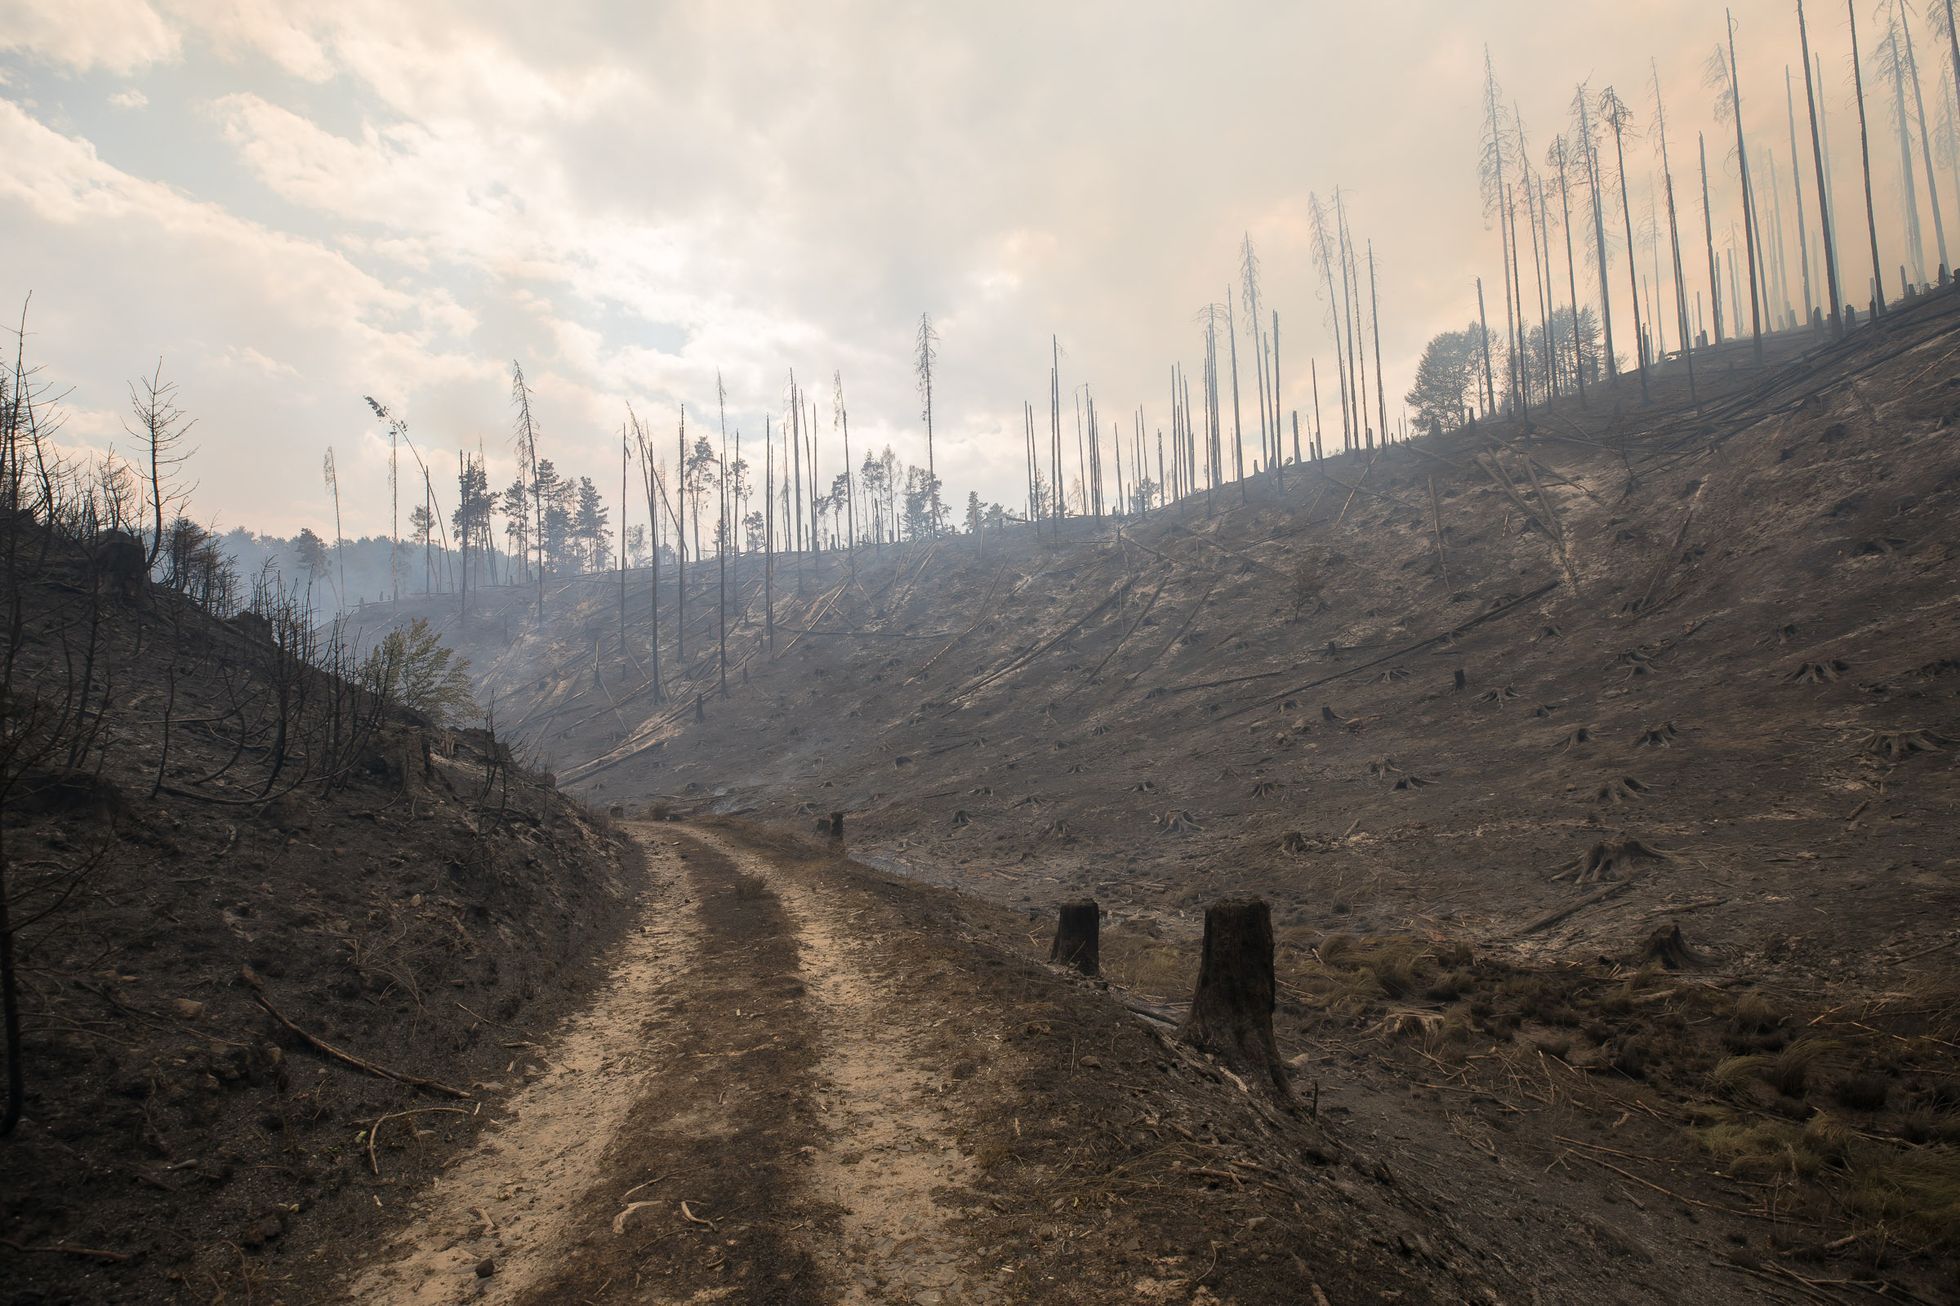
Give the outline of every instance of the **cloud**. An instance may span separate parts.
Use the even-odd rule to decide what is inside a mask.
[[[114,107],[126,109],[141,109],[149,104],[148,98],[144,92],[133,86],[117,92],[109,97],[109,103]]]
[[[119,398],[124,378],[164,360],[166,375],[177,377],[186,409],[199,413],[206,505],[235,517],[247,506],[273,525],[319,519],[306,487],[321,444],[368,424],[360,393],[441,393],[452,386],[495,390],[502,372],[498,363],[466,348],[475,320],[443,287],[390,285],[326,245],[246,220],[217,205],[111,167],[87,142],[54,131],[11,102],[0,100],[0,147],[16,165],[0,175],[1,230],[18,261],[0,288],[16,299],[34,291],[31,342],[54,380],[75,386],[75,403],[93,409]],[[432,436],[459,443],[465,432],[430,423]]]
[[[1475,316],[1475,277],[1497,289],[1496,239],[1476,203],[1476,111],[1486,40],[1542,154],[1580,77],[1619,81],[1644,108],[1648,51],[1661,57],[1677,168],[1709,129],[1718,233],[1738,202],[1697,69],[1721,25],[1693,0],[1616,7],[1347,9],[1247,0],[1230,18],[1160,0],[946,6],[720,0],[712,5],[579,4],[539,14],[520,0],[11,0],[0,0],[0,46],[21,53],[0,103],[0,237],[11,251],[0,294],[36,289],[37,338],[90,406],[117,403],[122,378],[166,350],[224,467],[205,477],[229,518],[269,529],[323,523],[312,470],[325,443],[344,449],[350,490],[373,462],[365,392],[401,408],[433,458],[482,441],[494,461],[506,457],[508,367],[518,357],[534,382],[553,457],[570,469],[607,459],[627,401],[662,428],[680,403],[711,411],[717,372],[746,435],[782,412],[789,369],[825,400],[836,369],[850,388],[854,453],[892,443],[907,460],[925,459],[909,346],[919,312],[931,311],[943,334],[934,453],[951,496],[1020,500],[1020,403],[1046,391],[1050,333],[1061,336],[1064,393],[1090,382],[1103,411],[1164,426],[1169,366],[1200,351],[1196,309],[1227,294],[1245,232],[1257,243],[1285,342],[1282,406],[1312,413],[1315,357],[1326,425],[1339,425],[1332,342],[1304,218],[1308,195],[1342,187],[1358,239],[1376,247],[1390,421],[1424,339]],[[1781,16],[1750,16],[1741,51],[1751,130],[1787,157],[1783,104],[1773,93],[1795,26]],[[1827,76],[1841,209],[1862,213],[1849,97]],[[111,102],[147,112],[93,116],[61,109],[64,80],[148,70]],[[1901,244],[1890,158],[1878,172],[1886,267]],[[1645,205],[1654,144],[1643,135],[1629,156],[1636,211]],[[1842,40],[1822,22],[1811,33],[1829,65],[1842,67]],[[375,525],[354,493],[349,529]],[[1625,294],[1625,261],[1615,252],[1613,293]]]
[[[265,56],[276,68],[307,81],[321,83],[332,76],[336,66],[322,42],[304,25],[303,10],[271,0],[164,0],[169,10],[185,26],[199,32],[221,55],[236,61],[255,54]]]
[[[126,75],[154,64],[175,61],[181,50],[180,36],[146,0],[10,0],[0,8],[0,50],[19,52],[37,60],[78,71],[103,70]]]

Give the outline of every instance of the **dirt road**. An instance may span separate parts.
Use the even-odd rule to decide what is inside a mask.
[[[850,906],[719,837],[655,825],[637,831],[664,875],[605,992],[550,1051],[548,1068],[512,1098],[502,1125],[435,1183],[416,1216],[348,1286],[351,1296],[372,1302],[519,1302],[613,1297],[681,1302],[751,1295],[766,1286],[771,1300],[966,1302],[986,1296],[961,1267],[971,1256],[951,1227],[971,1169],[925,1056],[919,1012],[880,983]]]
[[[1464,1175],[1439,1176],[1359,1116],[1339,1127],[1267,1100],[1123,1009],[1104,989],[1033,963],[1021,951],[1027,919],[854,866],[826,852],[733,829],[651,823],[634,827],[651,860],[654,886],[599,998],[558,1035],[473,1149],[457,1158],[331,1295],[365,1302],[1191,1303],[1531,1301],[1557,1256],[1556,1293],[1632,1302],[1666,1299],[1660,1282],[1706,1279],[1705,1259],[1655,1239],[1637,1276],[1613,1239],[1578,1247],[1555,1210],[1493,1223],[1445,1195]],[[1709,1284],[1709,1301],[1753,1297],[1737,1284]],[[1501,1207],[1526,1197],[1492,1179],[1489,1200]]]

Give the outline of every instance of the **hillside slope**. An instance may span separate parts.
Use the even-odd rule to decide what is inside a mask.
[[[1350,1090],[1383,1138],[1418,1137],[1445,1190],[1484,1150],[1466,1114],[1406,1099],[1438,1066],[1563,1164],[1559,1131],[1643,1112],[1668,1125],[1634,1152],[1663,1157],[1651,1184],[1686,1166],[1817,1204],[1816,1218],[1877,1245],[1948,1255],[1960,1187],[1953,928],[1960,887],[1950,835],[1960,817],[1960,599],[1952,555],[1960,530],[1960,303],[1925,298],[1839,346],[1784,340],[1763,373],[1732,362],[1689,393],[1678,364],[1655,376],[1647,405],[1629,378],[1536,415],[1226,487],[1123,524],[1089,522],[775,562],[772,654],[764,632],[762,559],[732,563],[728,689],[718,690],[713,566],[690,571],[686,661],[672,648],[672,576],[662,600],[663,703],[647,684],[647,576],[628,576],[624,651],[616,576],[556,585],[541,639],[525,591],[478,594],[466,619],[437,600],[363,613],[370,629],[425,611],[474,657],[500,716],[573,786],[611,803],[730,814],[803,828],[839,810],[859,860],[1045,917],[1057,899],[1089,892],[1106,908],[1111,976],[1158,999],[1187,994],[1202,907],[1232,893],[1270,898],[1280,927],[1284,1035]],[[1524,1075],[1554,1075],[1542,1115]],[[1828,1142],[1846,1122],[1870,1147]]]
[[[474,1136],[499,1092],[558,1014],[580,1001],[644,876],[636,851],[481,731],[455,731],[321,669],[290,612],[220,619],[182,594],[141,580],[141,549],[127,572],[19,514],[0,533],[0,610],[8,616],[0,749],[0,867],[21,989],[23,1112],[0,1148],[0,1297],[19,1303],[294,1299],[322,1254],[364,1237],[406,1185]]]
[[[1177,914],[1224,890],[1254,885],[1291,902],[1298,916],[1357,930],[1425,917],[1475,937],[1500,937],[1594,883],[1557,874],[1601,841],[1635,838],[1666,854],[1641,867],[1642,894],[1568,926],[1611,938],[1615,916],[1676,895],[1728,897],[1699,911],[1700,932],[1770,968],[1861,967],[1931,942],[1954,899],[1943,829],[1956,814],[1951,757],[1960,646],[1953,564],[1960,451],[1947,428],[1960,404],[1954,306],[1940,301],[1849,346],[1728,387],[1693,414],[1674,376],[1645,410],[1617,391],[1540,416],[1529,434],[1502,425],[1344,459],[1194,499],[1123,526],[1071,520],[1057,538],[1027,532],[776,562],[776,653],[761,648],[759,558],[737,563],[729,696],[715,692],[714,569],[693,571],[687,681],[676,689],[670,631],[663,630],[670,702],[656,709],[645,687],[646,576],[628,577],[628,660],[620,661],[616,581],[590,578],[557,594],[549,643],[528,628],[528,593],[504,591],[445,635],[471,653],[501,718],[576,787],[633,801],[711,799],[719,811],[846,810],[856,848],[1010,902],[1042,883],[1101,886],[1125,909]],[[1814,907],[1856,901],[1819,931]]]

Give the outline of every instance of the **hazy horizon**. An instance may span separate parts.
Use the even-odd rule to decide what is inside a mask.
[[[942,335],[935,396],[935,459],[955,513],[970,489],[1013,508],[1025,502],[1021,403],[1045,418],[1049,338],[1060,337],[1063,387],[1092,386],[1105,421],[1166,425],[1168,369],[1199,358],[1198,310],[1236,281],[1242,234],[1259,250],[1266,303],[1281,314],[1284,407],[1310,414],[1309,359],[1319,360],[1323,426],[1339,431],[1330,339],[1306,229],[1308,194],[1344,193],[1356,242],[1371,241],[1379,264],[1381,351],[1391,425],[1427,338],[1475,319],[1475,277],[1502,318],[1498,234],[1485,222],[1476,174],[1485,50],[1541,161],[1578,83],[1619,88],[1640,135],[1627,141],[1636,239],[1658,175],[1651,58],[1664,90],[1689,292],[1707,289],[1695,136],[1706,134],[1717,245],[1742,221],[1731,127],[1717,118],[1703,63],[1724,33],[1720,11],[1681,0],[1609,9],[1510,5],[1236,6],[1234,20],[1166,5],[715,7],[566,6],[543,28],[515,4],[311,7],[260,0],[19,0],[0,15],[0,141],[10,153],[0,300],[13,313],[31,292],[29,355],[68,398],[63,442],[74,451],[130,450],[121,425],[128,381],[161,363],[196,425],[193,516],[221,528],[333,531],[320,461],[334,449],[348,537],[388,531],[386,434],[362,402],[371,393],[404,417],[435,468],[482,446],[495,488],[511,479],[509,367],[520,360],[535,391],[545,456],[608,487],[629,402],[671,449],[677,408],[712,426],[717,369],[727,380],[730,422],[752,447],[794,369],[823,412],[825,480],[842,466],[829,428],[832,372],[847,387],[855,460],[890,443],[907,462],[926,461],[910,351],[921,311]],[[1806,219],[1817,225],[1793,5],[1745,2],[1735,9],[1745,122],[1768,241],[1779,221],[1793,300],[1801,307],[1784,67],[1792,66]],[[1869,267],[1844,10],[1811,6],[1846,285],[1864,286]],[[1859,10],[1887,295],[1905,258],[1894,102],[1871,68],[1884,16]],[[1930,132],[1949,135],[1951,56],[1922,13],[1911,16]],[[1623,237],[1611,257],[1617,344],[1631,353]],[[1912,147],[1928,269],[1938,262],[1915,121]],[[1935,158],[1942,213],[1955,213],[1955,171]],[[1579,297],[1598,284],[1579,243]],[[1557,298],[1566,297],[1562,244],[1552,258]]]

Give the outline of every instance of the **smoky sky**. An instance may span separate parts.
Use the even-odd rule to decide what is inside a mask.
[[[66,400],[61,442],[76,455],[133,448],[123,423],[128,380],[161,364],[197,423],[194,514],[223,527],[332,529],[320,462],[335,450],[349,535],[387,529],[386,438],[362,401],[371,393],[401,414],[436,468],[481,447],[499,485],[510,475],[509,366],[520,360],[535,391],[545,455],[610,485],[628,404],[671,446],[678,409],[712,426],[719,372],[730,426],[752,443],[782,412],[791,369],[820,402],[825,477],[842,467],[831,425],[832,376],[842,374],[856,455],[890,444],[909,462],[926,458],[910,346],[922,311],[939,330],[934,452],[947,495],[1023,504],[1022,401],[1045,413],[1050,335],[1060,340],[1064,394],[1089,385],[1106,423],[1166,425],[1169,367],[1200,356],[1199,310],[1236,286],[1242,237],[1258,250],[1265,303],[1282,317],[1282,404],[1311,424],[1310,359],[1318,364],[1322,423],[1338,431],[1328,299],[1312,264],[1308,202],[1341,191],[1357,242],[1372,242],[1379,279],[1381,351],[1391,425],[1425,339],[1475,318],[1475,277],[1501,314],[1499,237],[1484,215],[1477,175],[1486,49],[1535,167],[1566,123],[1576,86],[1614,87],[1634,111],[1626,147],[1638,266],[1651,277],[1652,235],[1664,242],[1654,92],[1664,97],[1690,294],[1707,292],[1696,137],[1705,136],[1716,244],[1742,223],[1732,124],[1720,116],[1704,67],[1725,32],[1722,10],[1689,0],[1619,5],[1521,3],[568,4],[239,0],[14,0],[0,9],[1,303],[27,306],[28,352]],[[1780,231],[1791,301],[1799,301],[1797,186],[1804,186],[1817,296],[1816,205],[1793,5],[1743,2],[1734,11],[1745,128],[1758,196]],[[1845,12],[1811,6],[1845,276],[1862,300],[1870,271]],[[1866,91],[1882,260],[1890,280],[1907,256],[1895,94],[1868,57]],[[1923,15],[1909,10],[1944,214],[1953,214],[1951,53]],[[1914,104],[1907,100],[1926,264],[1938,264]],[[1867,56],[1886,41],[1888,5],[1858,12]],[[1552,293],[1567,298],[1562,232],[1557,230]],[[1579,300],[1596,302],[1596,276],[1580,254]],[[1786,66],[1801,140],[1792,175]],[[1608,253],[1617,292],[1626,275],[1622,236]]]

